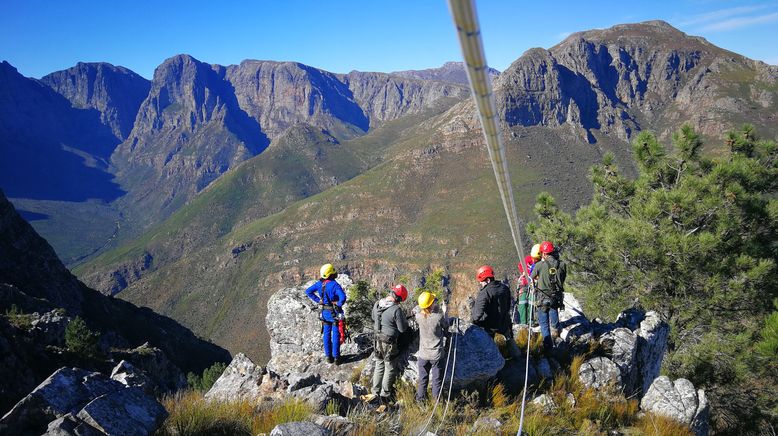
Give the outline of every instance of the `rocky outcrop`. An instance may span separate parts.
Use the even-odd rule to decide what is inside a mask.
[[[585,386],[596,389],[612,387],[620,391],[624,389],[624,386],[620,369],[612,360],[605,357],[596,357],[585,362],[581,365],[578,374],[579,379]]]
[[[654,380],[650,387],[641,400],[640,406],[642,410],[668,417],[690,426],[697,436],[708,435],[709,405],[703,389],[696,390],[690,381],[683,379],[679,379],[673,382],[667,376],[660,376]]]
[[[54,373],[8,412],[0,421],[0,433],[11,435],[23,435],[35,432],[39,434],[48,430],[50,434],[65,432],[69,428],[75,432],[66,434],[79,434],[91,432],[100,432],[107,434],[149,435],[157,429],[167,415],[161,404],[138,388],[128,387],[101,374],[76,368],[62,368]],[[82,428],[82,433],[78,432],[77,428]]]
[[[265,394],[260,387],[263,381],[263,376],[267,373],[264,369],[254,363],[242,353],[238,353],[234,357],[232,361],[205,395],[206,400],[223,401],[238,400],[245,399],[255,401],[261,398]]]
[[[305,435],[310,436],[329,436],[333,433],[324,427],[314,423],[308,422],[291,422],[289,423],[281,424],[272,429],[270,436],[301,436]]]

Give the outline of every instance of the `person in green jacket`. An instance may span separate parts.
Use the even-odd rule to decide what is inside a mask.
[[[402,351],[398,342],[399,337],[409,329],[406,316],[400,305],[408,296],[408,291],[404,285],[400,284],[393,287],[388,296],[376,302],[372,310],[372,317],[374,324],[375,339],[374,344],[374,368],[371,393],[371,399],[379,395],[382,403],[387,404],[392,402],[394,395],[394,382],[400,373],[399,358]]]
[[[548,349],[553,348],[554,340],[559,335],[559,309],[564,309],[563,301],[564,295],[564,284],[566,277],[566,264],[559,259],[559,255],[551,242],[545,241],[540,244],[542,260],[535,265],[530,277],[536,281],[536,297],[537,317],[543,338],[544,347]]]

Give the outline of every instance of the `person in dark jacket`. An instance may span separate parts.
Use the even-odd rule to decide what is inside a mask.
[[[492,267],[487,265],[479,268],[476,277],[481,286],[472,308],[472,323],[483,328],[493,339],[498,333],[505,337],[509,352],[514,357],[520,356],[521,352],[513,339],[511,312],[511,293],[508,286],[495,279]]]
[[[542,254],[542,260],[536,264],[531,274],[531,278],[537,281],[536,290],[537,317],[543,338],[544,346],[548,349],[554,346],[554,341],[559,333],[559,309],[563,309],[564,289],[564,284],[566,277],[566,264],[559,259],[558,253],[551,242],[545,241],[540,244],[540,250]]]
[[[393,287],[387,297],[376,302],[372,310],[372,318],[374,322],[375,341],[373,382],[371,391],[373,395],[370,397],[380,396],[381,401],[386,404],[391,402],[394,395],[394,383],[400,372],[399,363],[399,358],[401,350],[398,342],[399,336],[409,330],[406,316],[400,305],[408,297],[408,291],[404,285],[400,284]]]
[[[329,363],[341,364],[340,351],[340,332],[338,328],[338,322],[343,313],[342,305],[346,302],[347,297],[341,286],[335,280],[337,277],[337,272],[332,264],[324,264],[320,270],[320,280],[315,283],[306,290],[306,294],[311,300],[320,305],[321,310],[320,315],[320,319],[322,322],[322,334],[324,353],[326,358]]]

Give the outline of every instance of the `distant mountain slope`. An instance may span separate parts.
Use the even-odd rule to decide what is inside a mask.
[[[145,228],[163,220],[225,172],[262,152],[272,140],[297,124],[307,124],[339,140],[353,138],[394,119],[427,111],[468,96],[467,88],[458,84],[417,80],[377,73],[338,75],[301,64],[289,62],[249,61],[227,67],[206,64],[184,54],[167,59],[156,71],[152,83],[125,69],[102,63],[81,63],[70,69],[50,74],[40,81],[23,77],[5,62],[0,85],[0,158],[0,185],[70,265],[142,232]]]
[[[442,67],[422,70],[415,70],[397,71],[390,74],[406,77],[424,80],[432,80],[459,83],[467,85],[468,81],[467,75],[463,62],[446,62]],[[492,79],[496,78],[500,73],[497,69],[489,68],[489,75]]]
[[[126,139],[132,129],[135,117],[142,102],[148,94],[151,82],[126,68],[104,63],[80,63],[69,69],[52,73],[43,77],[41,81],[70,101],[73,107],[81,109],[96,109],[100,114],[100,119],[102,123],[110,127],[114,135],[120,140]]]
[[[4,314],[19,302],[25,302],[21,307],[27,306],[25,313],[37,312],[42,313],[57,308],[64,309],[64,314],[71,317],[80,316],[93,328],[100,331],[109,345],[136,347],[146,342],[163,350],[169,359],[184,371],[201,371],[216,361],[226,361],[230,357],[223,349],[197,337],[173,320],[127,302],[107,297],[87,287],[73,276],[59,260],[52,249],[16,212],[0,190],[0,311]],[[2,329],[4,334],[0,336],[0,348],[10,353],[2,356],[3,365],[20,366],[26,369],[25,373],[39,371],[51,362],[23,360],[28,356],[56,361],[63,358],[57,356],[57,351],[46,351],[44,356],[14,347],[28,347],[24,343],[4,336],[8,330]],[[4,395],[0,402],[0,408],[11,405],[51,373],[36,373],[37,380],[31,380],[32,385],[15,392],[3,389]]]
[[[441,266],[453,273],[455,294],[461,299],[474,290],[472,273],[480,264],[491,263],[503,274],[512,276],[516,261],[472,102],[465,100],[444,113],[379,142],[384,158],[353,179],[290,205],[278,213],[253,220],[250,213],[232,212],[246,217],[198,242],[201,247],[182,256],[166,256],[152,267],[138,272],[119,297],[160,310],[232,350],[251,350],[259,359],[267,358],[263,326],[264,298],[280,286],[313,278],[317,265],[330,260],[357,278],[382,286],[406,274],[416,281],[430,267]],[[550,190],[565,209],[573,210],[590,199],[589,168],[611,150],[627,174],[633,167],[627,140],[639,130],[651,129],[666,135],[687,119],[712,136],[716,128],[734,127],[742,121],[742,115],[731,108],[748,104],[758,130],[769,137],[775,134],[776,93],[772,67],[743,58],[681,33],[664,23],[651,22],[577,34],[550,50],[530,49],[494,81],[499,110],[506,118],[504,133],[521,215],[528,218],[537,192]],[[106,292],[136,264],[146,251],[173,252],[179,243],[192,239],[171,221],[161,226],[169,231],[145,235],[143,239],[111,252],[78,270],[80,275]],[[196,217],[231,195],[225,184],[222,191],[205,192],[181,212],[187,223],[214,221]],[[260,166],[244,166],[243,180],[261,177]],[[747,83],[730,80],[732,68],[755,80]],[[711,108],[687,106],[686,100],[710,103]],[[719,140],[711,137],[708,146],[715,149]],[[749,97],[752,93],[761,96],[757,105]],[[737,89],[751,90],[745,94],[730,94]],[[252,208],[249,200],[239,207]]]

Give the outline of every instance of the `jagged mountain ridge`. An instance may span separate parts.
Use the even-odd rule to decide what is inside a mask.
[[[432,80],[459,83],[468,85],[468,80],[466,71],[463,62],[447,62],[442,66],[437,68],[433,68],[421,70],[413,70],[397,71],[390,74],[425,80]],[[489,68],[489,77],[493,80],[501,73],[493,68]]]
[[[482,148],[482,135],[470,101],[465,101],[396,138],[380,141],[382,161],[357,177],[264,218],[233,223],[230,231],[209,242],[187,256],[163,258],[151,269],[139,273],[120,297],[161,310],[235,351],[259,347],[266,339],[261,330],[263,307],[238,303],[263,300],[267,291],[285,283],[305,281],[323,260],[334,261],[357,278],[365,278],[379,287],[407,273],[416,279],[430,267],[441,266],[452,272],[455,293],[465,297],[470,291],[471,271],[487,261],[509,276],[515,265],[507,231],[488,162]],[[612,34],[614,29],[592,33],[589,40],[571,37],[574,44],[563,44],[549,52],[538,48],[527,53],[496,79],[495,90],[503,112],[537,107],[537,119],[517,116],[506,121],[505,135],[521,216],[529,219],[534,195],[543,190],[550,191],[565,208],[571,211],[589,199],[588,168],[612,150],[628,174],[632,161],[623,126],[668,131],[678,128],[680,123],[672,123],[673,95],[686,89],[694,95],[693,78],[679,62],[671,61],[663,71],[678,79],[667,95],[642,94],[643,109],[605,99],[627,83],[602,88],[594,70],[608,69],[591,58],[592,72],[575,72],[573,63],[561,64],[565,50],[589,56],[591,47],[604,54],[606,39],[595,39]],[[115,275],[143,255],[175,240],[193,240],[186,232],[199,230],[188,225],[167,235],[156,233],[101,258],[79,270],[80,275],[105,291],[111,288]],[[642,44],[628,37],[624,50],[645,53],[645,41],[657,36],[678,45],[651,55],[663,62],[682,52],[687,40],[664,25],[648,23],[628,26],[628,30],[647,36]],[[614,110],[629,111],[621,124],[595,128],[575,121],[575,117],[558,119],[584,100],[573,94],[581,86],[599,106],[587,116],[604,126]],[[731,81],[712,69],[705,69],[702,79],[726,92]],[[775,126],[758,122],[772,117],[773,104],[758,112],[757,130],[769,134]],[[641,113],[659,102],[667,102],[662,116],[650,120]],[[764,65],[746,60],[736,65],[741,69],[763,75]],[[730,53],[720,50],[701,51],[699,64],[716,63],[707,56]],[[702,119],[734,127],[740,120],[727,120],[728,111],[718,118]],[[204,198],[200,210],[209,210],[208,204],[225,204],[216,197]],[[184,207],[181,216],[198,214],[194,208]],[[625,77],[653,78],[637,71]],[[236,320],[241,327],[223,323],[224,319]],[[213,289],[224,289],[215,303]],[[701,41],[689,37],[694,45]]]
[[[338,75],[294,62],[250,61],[225,67],[206,64],[186,55],[179,55],[165,61],[157,70],[153,82],[140,83],[148,91],[132,116],[132,129],[125,134],[129,100],[135,101],[136,92],[120,96],[121,90],[135,90],[136,75],[125,69],[104,64],[83,64],[45,77],[43,81],[24,78],[6,64],[18,76],[13,79],[30,84],[57,98],[59,106],[45,102],[34,109],[43,115],[33,124],[50,126],[43,132],[50,145],[43,154],[58,152],[61,156],[53,162],[74,161],[79,168],[41,171],[36,167],[41,151],[32,154],[27,166],[9,165],[28,177],[4,181],[0,186],[7,188],[13,201],[24,208],[36,227],[55,244],[70,264],[138,233],[147,226],[162,220],[230,168],[260,153],[287,129],[301,123],[326,130],[326,134],[342,139],[355,137],[396,118],[435,108],[439,104],[463,99],[469,91],[461,85],[409,79],[380,73],[354,73]],[[88,132],[103,132],[98,156],[57,151],[60,142],[72,126],[81,127],[79,139],[84,142]],[[49,181],[54,173],[64,181],[38,183],[44,187],[63,186],[59,193],[41,198],[15,186],[35,186],[35,180]],[[61,106],[63,112],[85,112],[95,120],[89,124],[59,115],[46,118],[46,110]],[[100,196],[93,192],[104,185],[91,180],[85,183],[67,183],[68,180],[80,180],[95,171],[111,190]],[[0,145],[1,152],[31,142],[26,136],[9,143],[13,136],[6,135]],[[30,93],[21,93],[13,99],[5,99],[9,111],[15,110],[16,101],[30,101]],[[14,116],[5,117],[9,131],[35,129],[19,126]],[[80,200],[98,198],[100,202],[72,203],[65,192],[72,192]],[[60,228],[77,229],[73,238],[63,237]],[[40,84],[48,84],[68,100],[62,99]],[[16,86],[8,93],[19,93],[24,87]],[[13,82],[5,79],[0,86]],[[63,130],[52,128],[64,124]]]

